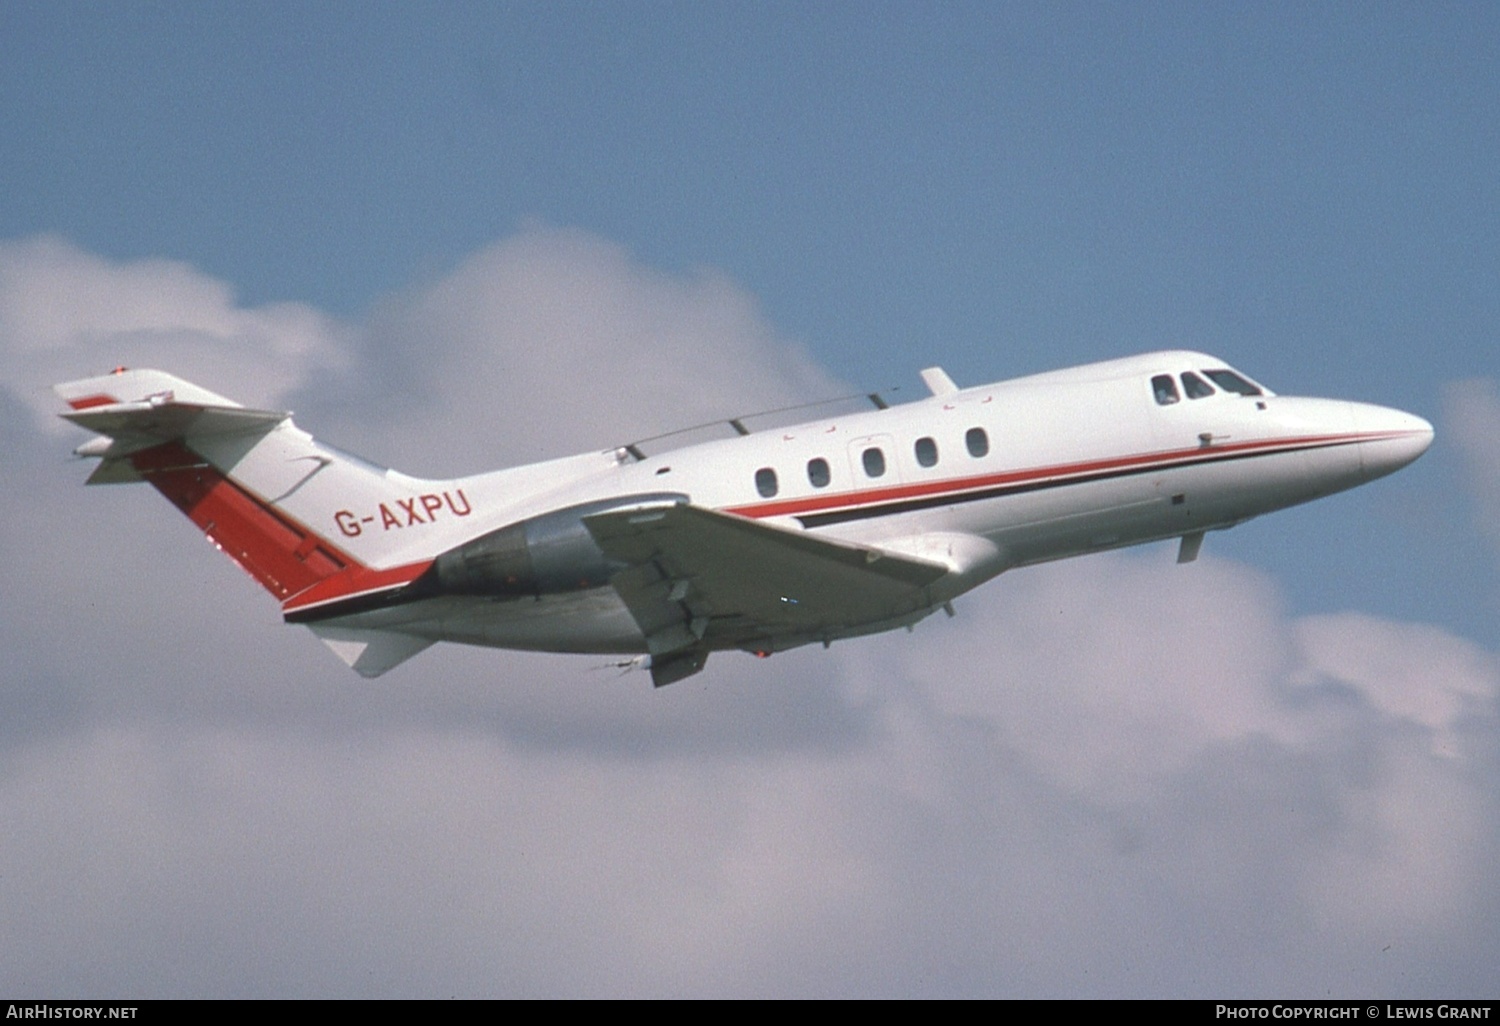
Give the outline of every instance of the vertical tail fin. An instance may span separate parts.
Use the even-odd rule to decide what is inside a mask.
[[[63,417],[101,435],[75,450],[79,455],[100,459],[89,484],[146,481],[180,509],[218,546],[286,607],[300,596],[346,596],[374,588],[397,588],[425,570],[426,562],[376,571],[370,567],[390,564],[395,542],[363,529],[355,511],[391,509],[421,483],[369,465],[319,443],[292,423],[288,412],[250,409],[161,371],[120,369],[110,375],[60,384],[54,390],[72,409]]]

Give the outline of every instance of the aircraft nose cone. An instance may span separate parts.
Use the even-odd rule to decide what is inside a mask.
[[[1394,409],[1367,404],[1351,403],[1350,407],[1355,430],[1361,437],[1359,447],[1363,474],[1369,480],[1392,473],[1413,462],[1429,448],[1434,436],[1434,429],[1428,421],[1418,416]]]

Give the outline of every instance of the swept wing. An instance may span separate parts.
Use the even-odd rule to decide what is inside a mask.
[[[824,539],[689,505],[601,513],[583,518],[587,529],[607,556],[630,565],[610,580],[647,638],[655,683],[666,684],[699,670],[710,648],[740,647],[754,651],[772,651],[916,621],[933,608],[927,587],[948,572],[946,566],[848,543]]]

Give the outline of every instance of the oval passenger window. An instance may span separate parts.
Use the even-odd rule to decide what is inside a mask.
[[[810,484],[816,488],[826,487],[830,482],[830,468],[826,460],[822,458],[814,458],[807,463],[807,473]]]
[[[925,468],[935,466],[938,461],[938,451],[935,441],[930,437],[923,437],[916,441],[914,447],[915,456],[919,465]]]

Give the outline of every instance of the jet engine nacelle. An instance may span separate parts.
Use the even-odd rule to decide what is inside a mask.
[[[678,493],[650,493],[601,500],[555,510],[492,531],[441,554],[426,574],[426,586],[440,593],[516,597],[563,593],[604,586],[625,564],[609,559],[599,548],[583,522],[583,517],[611,511],[688,503],[688,496]]]

